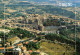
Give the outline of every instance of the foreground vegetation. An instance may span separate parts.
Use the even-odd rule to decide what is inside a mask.
[[[80,44],[80,39],[76,37],[72,39],[73,40],[71,40],[65,36],[61,35],[53,34],[49,33],[51,34],[48,34],[44,37],[48,40],[50,40],[54,42],[56,40],[59,42],[68,44],[74,47],[75,47],[75,38],[76,38],[76,50],[75,54],[80,54],[79,52],[80,50],[80,46],[79,48]]]
[[[42,48],[39,49],[44,52],[45,52],[50,55],[56,55],[54,54],[59,55],[65,55],[63,54],[68,55],[73,55],[74,53],[74,48],[66,44],[54,43],[50,41],[42,41],[40,45]],[[70,53],[70,51],[71,51],[71,52]]]

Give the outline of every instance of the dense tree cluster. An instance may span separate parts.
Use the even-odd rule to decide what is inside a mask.
[[[65,36],[60,34],[61,35],[54,34],[50,34],[52,33],[48,34],[44,37],[48,40],[55,41],[56,40],[62,43],[71,44],[69,45],[75,46],[76,43],[76,53],[74,54],[80,54],[80,39],[77,37],[70,39]],[[72,40],[73,40],[73,41],[72,42]]]
[[[15,35],[22,39],[22,38],[27,37],[36,37],[36,36],[29,32],[29,31],[18,28],[16,28],[12,30],[9,32],[9,35]]]
[[[76,17],[75,16],[75,14],[71,11],[65,10],[59,7],[60,8],[49,5],[43,5],[45,6],[39,5],[38,6],[32,5],[25,5],[27,6],[23,5],[24,6],[19,5],[13,6],[15,5],[8,5],[5,7],[10,7],[12,9],[16,10],[17,6],[18,7],[25,9],[26,13],[31,14],[41,14],[48,13],[56,15],[60,15],[65,16],[72,18]],[[11,16],[15,15],[16,17],[21,15],[21,12],[24,12],[21,10],[18,11],[20,12],[14,12],[10,15],[9,16]],[[34,7],[36,8],[27,9],[30,7]],[[61,13],[61,11],[62,11],[62,12]],[[7,16],[7,17],[8,17],[8,16]]]
[[[72,18],[75,18],[75,14],[71,11],[68,11],[63,9],[59,7],[60,8],[49,5],[46,5],[44,6],[38,6],[36,7],[43,10],[41,11],[45,11],[47,13],[51,13],[52,14],[65,16]]]
[[[69,37],[69,33],[70,34],[74,32],[70,29],[59,29],[59,33],[62,35]]]
[[[37,40],[39,41],[43,39],[45,37],[40,36],[34,39]]]
[[[7,38],[11,38],[15,36],[17,36],[22,39],[22,38],[26,37],[30,38],[28,37],[33,37],[33,38],[37,36],[33,34],[26,30],[20,29],[21,28],[16,28],[12,29],[8,27],[5,27],[5,29],[9,29],[11,31],[8,33],[0,32],[0,37],[3,38],[5,37],[5,40],[7,40]]]
[[[66,37],[66,36],[54,34],[50,33],[51,34],[48,34],[44,37],[47,39],[53,41],[57,40],[58,41],[62,43],[71,44],[71,45],[75,45],[75,43],[71,40]]]
[[[69,29],[67,26],[67,29],[62,29],[64,28],[57,29],[61,32],[59,32],[60,34],[65,36],[69,36],[69,34],[76,33],[74,32],[79,33],[80,31],[80,27],[78,26],[69,26]]]
[[[53,17],[49,17],[49,19],[45,19],[47,20],[43,22],[43,25],[46,26],[57,26],[64,25],[73,24],[73,22],[70,23],[64,22],[63,18],[58,20],[59,19],[53,19]]]
[[[39,49],[40,47],[40,42],[29,42],[29,44],[26,44],[27,49],[30,50],[35,49]]]
[[[7,30],[11,30],[13,29],[8,27],[4,25],[1,27],[0,28],[9,29]]]
[[[4,48],[4,44],[7,40],[8,34],[6,34],[2,32],[0,32],[0,36],[1,40],[0,42]],[[4,42],[4,40],[5,40],[5,41]]]
[[[42,10],[42,13],[40,9],[39,11],[36,7],[36,9],[34,8],[32,9],[28,9],[25,11],[29,14],[43,14],[44,12]]]
[[[4,15],[3,12],[5,11],[0,11],[0,19],[4,19]]]
[[[80,32],[80,27],[76,27],[76,31],[79,32]]]
[[[46,26],[59,26],[60,24],[60,22],[56,19],[47,19],[44,23],[43,21],[43,25]]]

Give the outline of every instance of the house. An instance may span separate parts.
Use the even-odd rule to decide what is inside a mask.
[[[0,50],[4,50],[5,48],[4,47],[0,47]]]
[[[0,52],[3,53],[4,53],[5,48],[4,47],[0,47]]]
[[[24,46],[21,48],[23,53],[25,53],[27,50],[28,49]]]
[[[25,42],[25,44],[29,44],[29,42]]]
[[[38,40],[33,40],[33,42],[38,42]]]
[[[14,38],[9,38],[8,41],[13,43],[12,44],[12,45],[19,42],[21,39],[20,38],[16,36],[11,36]]]
[[[29,53],[25,53],[22,55],[31,55]]]
[[[7,43],[4,45],[9,47],[10,45],[10,43],[9,42],[5,42]]]
[[[24,46],[22,45],[24,44],[21,43],[17,44],[18,49],[19,48],[22,48]]]
[[[13,46],[9,47],[8,48],[7,46],[6,51],[13,51]]]
[[[28,40],[27,42],[25,42],[24,41],[23,46],[27,46],[25,45],[29,44]]]
[[[32,53],[34,51],[30,50],[29,49],[29,53]]]
[[[12,50],[20,53],[21,53],[21,48],[15,48]]]
[[[40,50],[36,50],[36,53],[40,54]]]
[[[80,21],[75,21],[76,26],[77,25],[80,25]]]
[[[67,26],[61,26],[62,29],[67,29]]]
[[[17,51],[7,51],[3,54],[6,55],[19,55],[19,52]]]

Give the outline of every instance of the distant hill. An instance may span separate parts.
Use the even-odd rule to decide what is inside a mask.
[[[74,18],[75,17],[75,14],[72,11],[69,11],[61,8],[61,7],[55,7],[55,6],[51,6],[51,5],[33,5],[27,2],[26,3],[25,2],[23,3],[23,2],[21,2],[17,4],[24,4],[25,3],[25,4],[30,4],[30,5],[8,5],[6,7],[11,8],[12,10],[16,10],[18,8],[20,10],[19,13],[20,13],[20,11],[23,12],[22,9],[24,9],[26,13],[28,13],[28,14],[40,14],[40,15],[45,13],[48,13],[48,14],[53,14],[53,15],[61,15],[61,16],[65,16],[65,17]],[[17,13],[16,12],[12,14],[17,14],[18,12]],[[20,16],[18,15],[18,16]],[[19,7],[19,8],[18,7]],[[22,8],[23,7],[23,8]],[[21,9],[21,10],[20,9]]]
[[[27,2],[20,2],[17,4],[26,4],[31,5],[31,3]]]
[[[75,17],[75,14],[72,11],[68,11],[59,7],[51,6],[51,5],[43,5],[43,6],[39,5],[37,6],[30,3],[30,1],[43,2],[43,1],[47,1],[47,2],[52,0],[37,0],[37,1],[36,0],[27,0],[27,1],[24,1],[24,0],[17,0],[17,1],[13,0],[14,2],[11,3],[16,5],[7,5],[6,7],[8,7],[9,8],[10,7],[11,9],[16,10],[16,8],[21,7],[19,9],[22,9],[22,7],[24,7],[26,13],[28,13],[28,14],[43,14],[43,13],[49,13],[54,15],[61,15],[61,16],[66,16],[66,17],[73,18]],[[35,7],[35,8],[28,9],[29,7]],[[11,2],[12,0],[8,1]],[[24,5],[26,5],[25,7]],[[15,14],[14,12],[13,14]],[[26,2],[29,1],[29,2]],[[61,1],[61,0],[60,0]],[[17,2],[18,1],[18,2]],[[18,5],[17,4],[18,4]],[[11,16],[12,16],[12,15]]]
[[[80,0],[16,0],[19,1],[24,1],[33,2],[37,2],[35,3],[39,2],[40,3],[45,2],[51,4],[57,3],[55,4],[60,3],[72,3],[73,5],[76,4],[76,6],[80,6]]]
[[[49,2],[53,1],[60,2],[77,2],[78,1],[79,3],[80,0],[75,1],[77,0],[16,0],[19,1],[27,1],[32,2],[30,1],[39,2]]]
[[[56,4],[60,5],[57,3],[70,3],[74,4],[72,5],[77,4],[75,5],[80,7],[80,0],[75,1],[77,0],[0,0],[0,2],[4,3],[3,2],[6,4],[7,3],[9,4],[10,3],[14,3],[14,4],[18,2],[19,1],[27,1],[31,3],[37,4],[40,3],[38,4],[43,4],[54,5],[52,4],[58,5]],[[6,2],[6,1],[7,1],[7,2]]]
[[[4,4],[0,4],[0,19],[4,19],[4,13],[3,15],[4,11]]]

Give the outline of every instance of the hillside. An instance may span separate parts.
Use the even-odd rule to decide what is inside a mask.
[[[4,19],[4,13],[3,15],[4,11],[4,5],[2,4],[0,4],[0,19]]]
[[[40,2],[47,2],[54,1],[58,2],[57,0],[16,0],[19,1],[29,1]],[[75,2],[75,0],[59,0],[59,2],[63,2],[65,1],[66,2],[70,1],[71,2]],[[79,1],[80,0],[78,0],[78,1]]]
[[[80,0],[75,1],[77,0],[57,0],[59,1],[55,0],[16,0],[19,1],[28,1],[32,3],[35,2],[33,3],[38,3],[42,4],[45,3],[45,4],[49,3],[49,6],[51,4],[55,4],[55,5],[59,3],[72,3],[73,5],[76,4],[76,6],[80,7]]]
[[[66,4],[71,3],[73,7],[76,3],[77,8],[78,7],[80,7],[80,0],[75,1],[77,0],[57,0],[59,1],[55,0],[2,0],[4,1],[0,0],[1,3],[9,4],[14,3],[14,4],[21,1],[27,1],[31,3],[39,5],[40,4],[45,4],[52,5],[59,6],[59,3],[68,3]]]
[[[75,13],[77,18],[78,19],[80,19],[80,13],[79,15],[80,11],[80,10],[79,6],[76,10],[74,7],[66,7],[50,5],[39,5],[39,4],[43,3],[48,4],[46,3],[50,4],[54,4],[53,3],[57,4],[59,2],[55,0],[3,0],[5,1],[1,1],[1,3],[6,3],[5,7],[4,8],[4,4],[0,4],[0,31],[1,29],[0,34],[0,52],[4,54],[5,55],[5,54],[10,55],[15,55],[16,50],[17,52],[18,50],[19,54],[16,53],[18,55],[23,55],[21,54],[28,55],[80,55],[80,39],[79,35],[80,31],[80,20],[76,20],[75,19]],[[72,2],[70,3],[74,3],[75,0],[63,0],[65,1],[59,0],[60,3],[64,3],[64,4],[69,2],[70,1]],[[34,5],[37,3],[38,5]],[[75,47],[75,43],[76,41],[76,45]],[[76,50],[75,52],[75,48],[76,46]],[[6,49],[5,51],[2,49]],[[3,40],[4,38],[5,40],[5,41]],[[76,12],[74,11],[77,10]],[[4,34],[5,32],[5,36]],[[76,35],[76,39],[75,37]],[[6,53],[3,53],[4,52]]]
[[[24,15],[24,13],[31,14],[40,14],[41,15],[47,13],[45,14],[50,14],[63,16],[71,18],[75,19],[73,18],[75,18],[75,14],[71,11],[65,10],[67,9],[62,9],[61,7],[57,7],[49,5],[37,5],[37,6],[32,4],[28,2],[18,2],[20,3],[16,3],[16,5],[6,5],[7,8],[6,9],[5,13],[7,13],[11,15],[6,15],[7,18],[8,16],[8,18],[13,16],[14,14],[14,17],[21,16],[19,15]],[[10,12],[10,10],[16,11],[14,12]],[[17,9],[18,9],[18,10],[17,11]]]
[[[74,49],[74,48],[66,44],[53,43],[46,41],[48,42],[41,42],[41,44],[40,44],[42,48],[39,49],[43,52],[49,53],[47,54],[52,55],[56,55],[54,54],[59,55],[65,55],[63,54],[68,55],[73,55]],[[63,50],[62,51],[62,49],[63,49]],[[71,52],[70,53],[70,51],[71,51]],[[55,54],[55,52],[56,52],[56,53]]]

